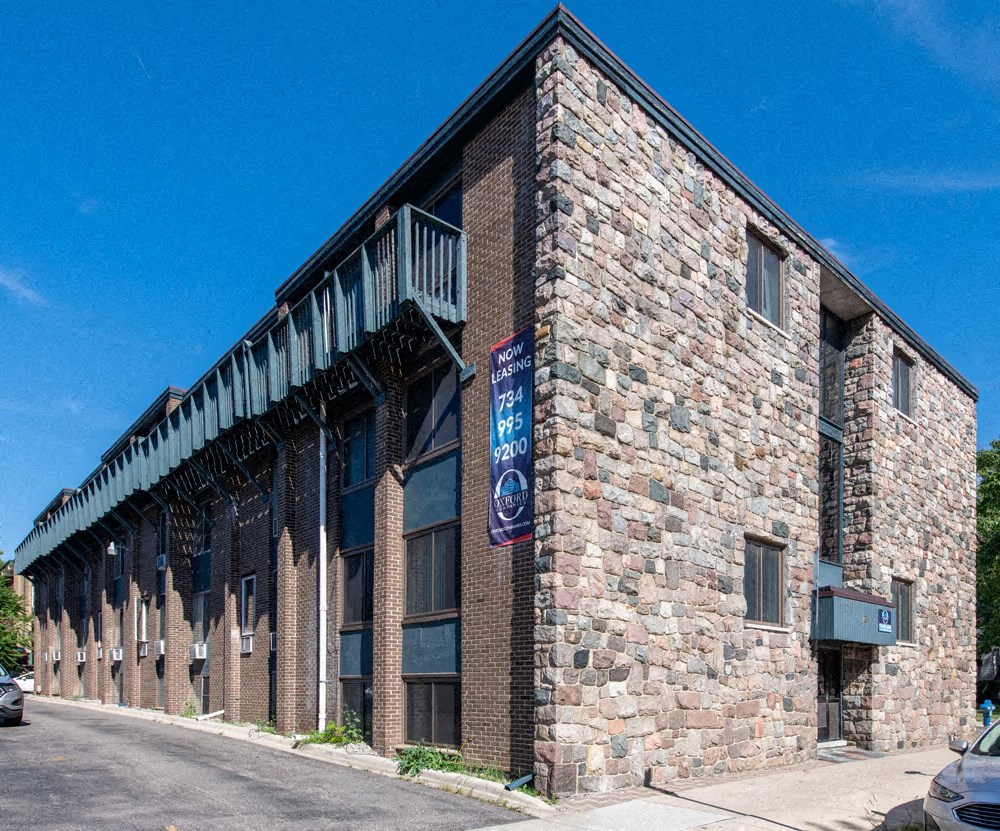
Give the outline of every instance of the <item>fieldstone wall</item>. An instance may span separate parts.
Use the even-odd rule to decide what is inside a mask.
[[[885,750],[924,745],[964,734],[973,723],[975,702],[975,469],[976,427],[975,404],[873,314],[854,323],[848,356],[845,437],[845,584],[889,598],[892,578],[912,583],[912,640],[887,649],[851,650],[851,661],[857,678],[867,681],[853,686],[845,697],[845,736],[870,749]],[[896,349],[913,362],[911,419],[894,408],[892,397],[892,362]]]
[[[538,539],[536,773],[543,785],[559,795],[792,763],[815,753],[816,679],[808,641],[813,562],[819,534],[816,469],[819,302],[819,268],[719,181],[700,161],[560,40],[538,62],[540,218],[537,301],[540,325],[550,327],[537,370]],[[783,331],[747,312],[744,285],[748,225],[786,252],[787,286]],[[744,548],[747,537],[782,547],[786,577],[782,626],[752,627],[744,622]]]
[[[820,266],[720,181],[700,160],[560,39],[537,62],[538,165],[536,439],[536,775],[541,788],[560,795],[792,763],[815,756],[817,676],[810,636],[813,569],[818,542],[818,379]],[[888,596],[891,575],[915,580],[917,646],[845,653],[857,737],[874,748],[934,741],[960,726],[973,686],[974,405],[932,368],[916,361],[916,424],[891,409],[892,334],[880,320],[856,322],[849,363],[848,416],[856,433],[846,444],[848,584]],[[784,589],[781,624],[767,627],[745,622],[744,553],[747,538],[782,548]],[[783,253],[785,309],[779,329],[746,309],[745,287],[748,230],[770,241]],[[964,597],[956,603],[943,587],[958,585]]]

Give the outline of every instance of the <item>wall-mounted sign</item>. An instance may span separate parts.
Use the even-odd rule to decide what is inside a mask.
[[[890,609],[884,608],[880,608],[878,611],[878,632],[891,633],[892,631],[892,613]]]
[[[533,327],[529,327],[494,345],[490,355],[491,429],[489,534],[491,546],[502,546],[529,539],[533,533],[532,393],[534,337]]]

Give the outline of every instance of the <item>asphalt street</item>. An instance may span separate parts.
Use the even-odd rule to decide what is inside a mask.
[[[164,831],[252,831],[340,829],[472,829],[524,819],[519,814],[472,799],[215,735],[52,704],[27,696],[24,723],[18,727],[0,727],[0,831],[19,829],[73,831],[115,831],[160,829]]]

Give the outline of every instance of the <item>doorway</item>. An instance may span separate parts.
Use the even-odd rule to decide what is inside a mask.
[[[842,739],[842,709],[843,667],[842,650],[838,647],[822,647],[817,650],[818,666],[818,686],[817,705],[818,709],[817,742],[838,741]]]

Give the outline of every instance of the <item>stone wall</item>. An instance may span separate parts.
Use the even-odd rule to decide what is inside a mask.
[[[887,649],[864,652],[865,673],[871,677],[865,693],[845,701],[845,734],[865,747],[884,750],[923,745],[965,733],[975,708],[975,404],[872,314],[854,323],[848,358],[845,436],[845,584],[889,598],[893,577],[912,584],[913,639]],[[895,349],[912,361],[912,419],[902,414],[892,404],[892,364]]]
[[[816,476],[819,268],[752,210],[693,155],[559,40],[538,61],[541,216],[537,302],[551,333],[537,369],[538,545],[540,580],[537,602],[538,776],[555,793],[596,790],[795,762],[814,753],[816,681],[808,642],[811,580],[818,525]],[[746,311],[744,281],[747,227],[775,243],[785,253],[786,301],[782,331]],[[770,542],[784,551],[783,626],[745,625],[744,548],[746,538]]]

